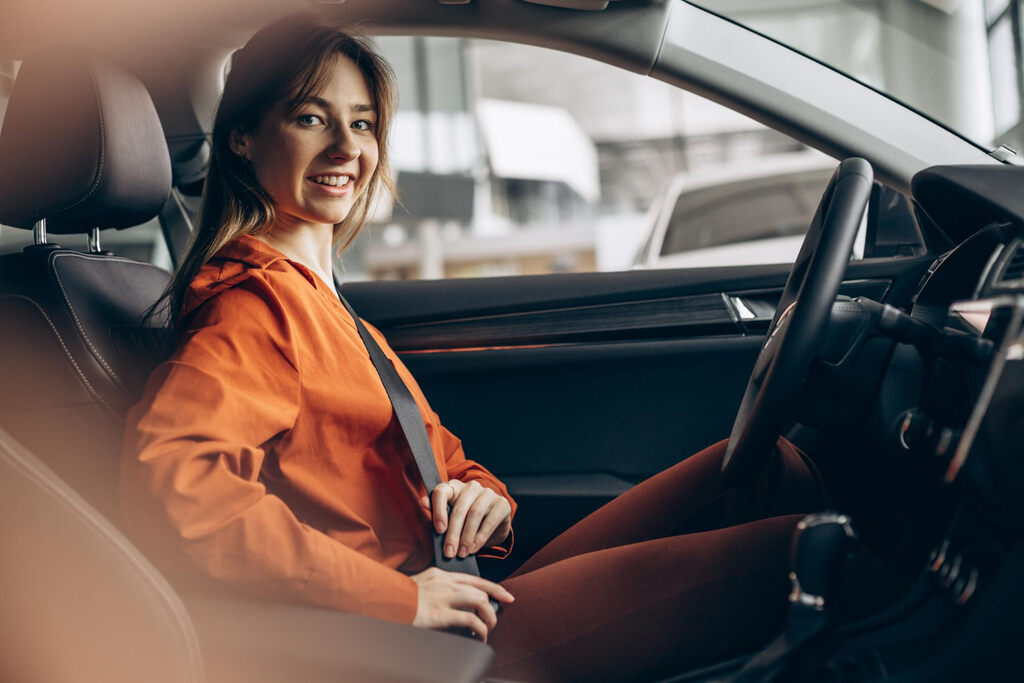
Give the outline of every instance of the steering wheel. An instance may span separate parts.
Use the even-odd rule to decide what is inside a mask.
[[[767,336],[755,364],[733,426],[722,465],[723,478],[728,482],[737,483],[752,480],[767,461],[825,337],[832,308],[871,192],[873,176],[870,164],[862,158],[849,158],[842,162],[833,174],[818,206],[786,284]]]

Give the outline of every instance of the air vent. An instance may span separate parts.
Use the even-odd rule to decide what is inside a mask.
[[[1014,251],[1006,266],[1000,279],[1000,283],[1009,283],[1024,280],[1024,248],[1021,247],[1024,243],[1018,242],[1014,245]]]

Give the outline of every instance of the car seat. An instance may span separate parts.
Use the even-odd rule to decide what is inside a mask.
[[[169,274],[160,268],[99,251],[98,228],[126,228],[145,222],[157,214],[171,190],[171,164],[159,119],[143,83],[110,62],[66,48],[51,48],[25,59],[15,84],[0,135],[0,224],[35,230],[35,243],[18,253],[0,256],[0,315],[5,333],[0,338],[0,424],[41,458],[110,519],[117,519],[117,474],[122,414],[134,401],[150,365],[145,353],[125,353],[125,340],[169,282]],[[89,234],[92,248],[87,254],[48,242],[48,235]]]
[[[0,430],[0,536],[4,549],[0,557],[0,679],[11,681],[77,681],[190,683],[203,680],[203,668],[197,636],[184,605],[159,572],[117,530],[29,452]]]
[[[470,639],[323,609],[264,602],[216,592],[175,593],[164,578],[112,524],[120,520],[117,485],[124,411],[135,401],[150,370],[166,350],[169,333],[159,312],[145,316],[170,280],[165,270],[100,251],[98,228],[125,228],[150,220],[161,208],[171,189],[171,166],[161,124],[144,85],[115,63],[76,48],[52,47],[28,57],[20,68],[0,135],[0,224],[35,230],[35,243],[20,252],[0,256],[0,539],[0,680],[81,681],[396,681],[480,681],[494,657],[490,647]],[[48,241],[47,234],[90,234],[89,252],[66,249]]]

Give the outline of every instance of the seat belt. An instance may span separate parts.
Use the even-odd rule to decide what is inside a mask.
[[[432,492],[441,481],[421,412],[406,384],[398,374],[392,362],[387,357],[350,305],[339,293],[339,299],[353,319],[360,337],[381,380],[390,400],[425,486],[429,499]],[[444,534],[438,534],[432,523],[434,566],[444,570],[480,576],[475,556],[446,558],[443,552]],[[492,600],[492,606],[497,606],[496,602]]]

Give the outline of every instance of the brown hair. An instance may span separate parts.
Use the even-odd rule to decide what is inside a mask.
[[[203,265],[224,245],[240,234],[258,235],[270,229],[276,217],[273,200],[257,181],[249,163],[230,149],[232,132],[254,130],[268,110],[279,101],[291,109],[323,89],[335,59],[341,56],[352,60],[364,76],[377,113],[376,131],[379,150],[378,164],[365,190],[344,220],[335,226],[334,237],[340,251],[347,247],[360,231],[377,196],[385,189],[394,195],[395,189],[387,157],[387,139],[396,104],[396,86],[392,70],[365,39],[348,34],[311,13],[293,15],[264,27],[232,55],[230,68],[215,117],[211,143],[212,151],[198,218],[187,252],[166,292],[153,310],[169,304],[170,325],[177,327],[187,289]]]

